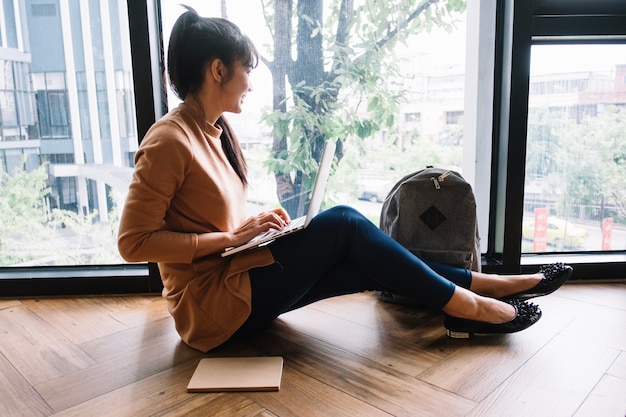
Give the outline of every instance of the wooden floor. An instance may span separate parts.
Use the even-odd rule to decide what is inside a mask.
[[[282,316],[267,333],[245,343],[231,344],[205,355],[182,344],[160,297],[145,296],[50,299],[0,300],[0,416],[267,416],[445,416],[529,416],[624,417],[626,413],[626,283],[607,284],[568,284],[552,295],[536,300],[544,311],[543,319],[530,329],[513,335],[475,338],[469,341],[448,339],[442,326],[443,316],[419,309],[383,304],[371,292],[327,300]],[[200,358],[208,356],[276,356],[285,358],[280,392],[191,394],[185,388]]]

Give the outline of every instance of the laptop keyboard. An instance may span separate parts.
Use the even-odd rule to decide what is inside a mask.
[[[271,229],[264,233],[257,236],[250,241],[255,242],[262,239],[284,233],[295,228],[302,226],[306,220],[306,216],[302,216],[293,220],[281,230]]]

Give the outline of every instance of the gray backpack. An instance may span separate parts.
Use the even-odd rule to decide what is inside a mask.
[[[380,229],[422,259],[440,262],[477,271],[481,270],[481,260],[475,198],[470,184],[457,172],[430,166],[406,176],[394,185],[383,203],[380,220]],[[384,301],[401,302],[399,296],[383,292],[379,294]]]

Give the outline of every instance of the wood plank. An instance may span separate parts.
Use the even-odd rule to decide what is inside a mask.
[[[52,414],[52,410],[42,399],[32,387],[19,373],[4,356],[0,354],[0,384],[2,395],[0,402],[0,416],[16,416],[23,415],[27,409],[28,415],[32,417],[43,416],[48,416]]]
[[[21,301],[16,299],[0,299],[0,310],[2,310],[11,307],[17,306],[21,304]]]
[[[194,395],[187,399],[168,408],[151,415],[151,417],[204,417],[208,416],[217,417],[276,417],[276,415],[266,410],[259,405],[240,394],[232,393],[225,394],[223,393],[212,396],[205,394],[200,394]]]
[[[339,297],[341,298],[323,300],[313,304],[309,308],[321,311],[333,316],[365,326],[380,332],[381,328],[389,337],[400,340],[412,339],[420,349],[430,350],[436,352],[438,357],[443,357],[452,352],[456,347],[448,337],[442,337],[444,332],[443,323],[444,317],[441,312],[436,312],[424,307],[392,304],[379,301],[377,295],[373,292],[366,292]]]
[[[389,414],[382,412],[343,393],[336,394],[333,388],[305,376],[290,368],[285,368],[283,377],[284,385],[279,392],[265,393],[229,393],[191,394],[186,392],[186,386],[197,364],[197,360],[191,360],[156,374],[74,406],[54,415],[58,417],[96,415],[100,417],[115,417],[152,415],[156,413],[163,415],[171,415],[164,410],[169,410],[176,415],[179,411],[179,407],[189,407],[189,400],[199,415],[233,415],[226,411],[239,409],[252,410],[257,414],[284,416],[347,416],[352,417],[356,415],[379,416],[389,417]],[[250,405],[264,403],[271,407],[268,414],[260,412],[265,408],[262,404],[256,410]],[[338,399],[337,403],[328,401],[328,398]],[[297,397],[298,401],[289,400]],[[199,408],[205,413],[200,414]]]
[[[274,414],[283,417],[295,416],[318,417],[352,417],[357,416],[380,417],[389,417],[393,416],[365,402],[360,401],[352,396],[307,375],[303,374],[287,365],[283,372],[283,383],[279,392],[257,393],[244,393],[246,397],[259,404]]]
[[[62,334],[24,306],[20,305],[0,310],[0,329],[4,335],[0,338],[0,350],[12,364],[30,384],[35,385],[88,367],[96,362],[72,343]]]
[[[114,333],[127,329],[127,327],[109,315],[111,310],[105,306],[105,302],[90,298],[72,298],[66,299],[61,298],[57,299],[48,299],[43,304],[40,299],[24,300],[23,304],[62,334],[69,340],[77,344],[96,339]],[[107,305],[112,306],[116,301],[112,298]]]
[[[126,330],[97,339],[80,344],[79,347],[99,362],[121,359],[126,356],[131,352],[141,351],[141,349],[151,345],[166,342],[174,346],[180,345],[182,349],[186,348],[175,329],[174,321],[170,315],[158,320],[151,321],[142,326],[133,327]]]
[[[624,379],[626,379],[626,352],[622,351],[607,373],[614,376]]]
[[[568,337],[557,336],[495,390],[470,413],[468,417],[491,415],[505,415],[509,417],[542,416],[560,417],[571,416],[583,402],[588,394],[603,377],[605,372],[617,357],[618,351],[594,344],[579,342]]]
[[[542,319],[532,327],[521,332],[507,335],[496,335],[478,336],[468,340],[456,340],[460,348],[443,360],[422,373],[419,378],[434,385],[458,394],[478,402],[482,400],[511,376],[514,372],[534,355],[554,337],[561,330],[571,322],[571,318],[563,315],[549,314],[544,313]]]
[[[565,298],[623,310],[626,310],[626,283],[622,282],[610,283],[612,284],[588,283],[583,283],[579,284],[573,283],[569,283],[560,288],[554,295]]]
[[[159,320],[170,316],[166,301],[160,296],[147,296],[149,302],[139,305],[135,308],[112,312],[111,317],[130,328],[144,325],[152,321]]]
[[[66,409],[78,404],[160,372],[175,365],[201,356],[201,352],[195,350],[183,344],[177,334],[168,326],[165,332],[157,333],[163,330],[164,326],[158,326],[159,322],[149,323],[143,331],[149,336],[144,337],[135,329],[110,336],[114,341],[129,337],[130,341],[115,351],[102,354],[103,360],[87,369],[82,369],[70,374],[35,385],[36,389],[47,402],[57,411]],[[113,344],[99,340],[110,348]]]
[[[626,379],[618,378],[607,374],[594,389],[588,398],[584,402],[574,415],[574,417],[596,417],[600,416],[607,417],[621,417],[626,416]]]
[[[541,303],[551,310],[557,310],[574,318],[571,324],[561,331],[562,334],[588,342],[598,343],[611,348],[622,350],[626,350],[626,308],[617,308],[600,304],[596,295],[589,296],[589,300],[585,301],[585,295],[578,294],[576,298],[557,296],[546,297]],[[611,291],[606,294],[614,293]],[[626,298],[624,302],[626,307]]]
[[[84,401],[78,401],[71,407],[64,409],[59,409],[54,417],[67,417],[71,416],[80,417],[88,416],[109,417],[126,417],[147,416],[166,409],[170,409],[190,398],[190,394],[186,393],[186,385],[196,366],[197,361],[192,359],[182,363],[168,367],[162,371],[146,377],[138,379],[133,382],[113,390],[103,392],[99,395]],[[85,384],[85,388],[93,390],[90,385],[98,382],[94,381]],[[206,398],[209,403],[212,398]],[[214,398],[223,394],[216,394]]]
[[[441,404],[446,404],[446,417],[464,416],[475,406],[474,402],[419,380],[403,372],[403,369],[381,364],[331,345],[326,342],[314,339],[278,322],[268,334],[261,335],[250,341],[266,355],[282,355],[286,365],[347,394],[395,416],[405,415],[410,416],[441,416]],[[390,354],[394,354],[394,346],[389,345]]]
[[[449,342],[446,338],[440,317],[432,317],[427,321],[411,320],[411,326],[407,326],[401,330],[395,325],[386,325],[387,320],[393,322],[396,318],[385,313],[383,309],[378,309],[376,314],[382,311],[381,323],[376,329],[311,308],[292,311],[281,316],[280,321],[309,336],[354,353],[382,364],[404,369],[408,374],[416,375],[438,362],[449,353],[445,348]],[[390,344],[394,346],[393,354],[388,348]]]

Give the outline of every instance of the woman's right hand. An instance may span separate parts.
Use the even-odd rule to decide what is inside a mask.
[[[220,252],[226,248],[240,245],[247,242],[256,236],[272,229],[281,230],[290,222],[289,216],[285,210],[281,208],[262,212],[245,220],[238,228],[233,231],[227,232],[213,232],[198,234],[198,244],[194,258]]]
[[[249,218],[238,228],[233,233],[233,241],[231,246],[237,246],[246,242],[258,235],[266,232],[272,229],[277,230],[282,230],[290,221],[289,216],[285,210],[280,208],[269,211],[265,211]]]

